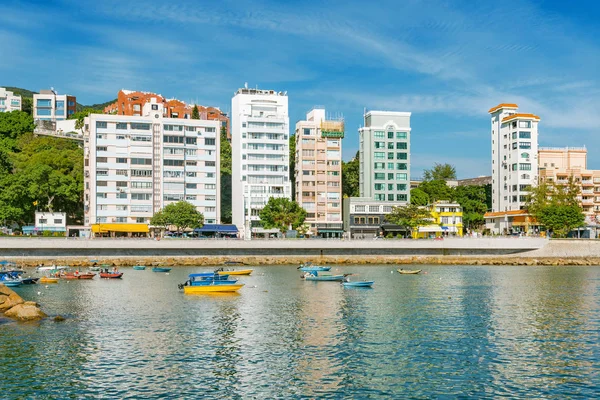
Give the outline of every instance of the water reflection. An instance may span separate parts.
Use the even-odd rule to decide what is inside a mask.
[[[376,280],[373,290],[349,290],[334,282],[303,282],[294,267],[258,267],[252,276],[240,278],[246,284],[237,295],[187,296],[175,288],[194,268],[173,269],[170,275],[126,270],[123,281],[72,282],[51,287],[19,288],[25,298],[38,300],[49,314],[69,317],[61,324],[49,320],[38,324],[3,323],[0,327],[3,339],[0,349],[0,387],[3,398],[82,398],[99,397],[122,398],[366,398],[499,397],[544,398],[593,397],[598,391],[596,366],[600,360],[598,333],[600,329],[600,268],[447,267],[435,266],[423,268],[427,274],[413,276],[390,273],[391,267],[355,267],[344,267],[343,272],[361,272],[361,279]]]

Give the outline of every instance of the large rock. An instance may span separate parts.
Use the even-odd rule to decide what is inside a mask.
[[[30,321],[39,320],[48,316],[36,306],[34,302],[26,302],[28,303],[19,304],[13,307],[5,312],[5,316],[17,319],[21,321]]]
[[[23,303],[23,299],[16,293],[11,289],[0,283],[0,312],[3,312],[15,306]]]
[[[20,296],[11,289],[0,283],[0,312],[4,312],[5,316],[17,319],[21,321],[27,321],[38,320],[46,317],[47,315],[39,309],[38,304],[32,301],[24,302]]]

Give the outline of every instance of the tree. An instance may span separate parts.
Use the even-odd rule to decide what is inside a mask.
[[[409,204],[405,206],[393,207],[391,213],[385,216],[387,222],[403,227],[409,231],[411,235],[414,230],[420,226],[429,225],[432,219],[431,214],[426,208],[418,206],[414,204]]]
[[[31,98],[26,97],[22,98],[22,105],[21,110],[31,116],[33,115],[33,99]]]
[[[83,130],[86,116],[87,118],[91,113],[98,114],[103,114],[103,110],[96,109],[90,108],[86,108],[82,110],[68,116],[68,119],[75,119],[77,120],[75,124],[75,129],[84,131]]]
[[[358,197],[360,194],[359,182],[360,172],[360,168],[359,151],[357,151],[356,155],[351,161],[347,162],[342,162],[342,191],[343,197]]]
[[[456,172],[455,167],[447,163],[443,164],[435,163],[433,168],[429,170],[424,170],[423,177],[424,181],[439,180],[447,181],[448,180],[456,180]]]
[[[558,185],[553,182],[542,182],[537,186],[532,188],[528,197],[527,206],[529,213],[535,217],[537,221],[556,237],[566,237],[570,231],[584,225],[585,219],[582,208],[579,203],[578,197],[581,190],[571,175],[566,185]]]
[[[289,177],[291,184],[292,200],[296,200],[296,195],[295,190],[296,192],[295,184],[296,180],[295,175],[295,171],[296,141],[295,143],[296,135],[290,135],[289,140]]]
[[[260,212],[260,219],[264,228],[269,229],[276,228],[283,234],[290,229],[295,229],[303,224],[306,217],[306,212],[297,202],[284,198],[277,198],[271,197],[266,205]]]
[[[448,186],[444,180],[436,180],[423,181],[419,186],[419,189],[426,193],[429,197],[430,202],[435,202],[441,200],[451,200],[453,196],[453,188]]]
[[[199,109],[198,108],[195,104],[192,112],[191,119],[196,119],[196,120],[200,119]]]
[[[465,186],[459,186],[454,189],[453,196],[453,200],[461,205],[463,212],[463,225],[471,229],[476,229],[484,224],[484,213],[488,210],[487,203],[487,198],[486,187],[482,185],[467,185]]]
[[[33,118],[25,112],[21,111],[14,111],[10,112],[0,113],[0,137],[15,139],[19,138],[22,135],[29,132],[33,132],[35,126]]]
[[[232,154],[231,146],[227,138],[227,131],[226,127],[221,127],[220,138],[220,189],[221,197],[220,218],[222,223],[231,223],[232,219]]]
[[[419,206],[425,206],[429,204],[429,195],[421,189],[419,188],[415,188],[410,190],[410,203]]]
[[[180,232],[188,228],[199,228],[203,226],[204,220],[203,214],[196,210],[196,207],[190,203],[185,201],[180,201],[178,202],[169,204],[160,211],[154,215],[150,221],[151,225],[160,226],[175,226],[177,231]]]

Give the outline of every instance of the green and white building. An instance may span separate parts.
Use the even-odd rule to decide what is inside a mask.
[[[410,122],[411,112],[367,111],[364,116],[364,127],[359,128],[360,146],[360,197],[372,199],[379,202],[395,202],[408,203],[410,199],[410,139],[411,131]]]

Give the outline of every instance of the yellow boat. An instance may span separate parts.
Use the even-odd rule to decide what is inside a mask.
[[[39,281],[40,284],[47,283],[57,283],[59,282],[59,278],[51,277],[47,277],[43,276],[45,277],[41,277]]]
[[[398,269],[397,272],[399,272],[401,274],[418,274],[423,270],[410,270]]]
[[[245,285],[243,284],[220,285],[208,285],[188,286],[184,286],[184,293],[187,294],[208,293],[223,292],[235,292]]]
[[[253,269],[244,269],[246,270],[242,270],[224,271],[218,271],[218,274],[221,275],[250,275],[253,271]]]

